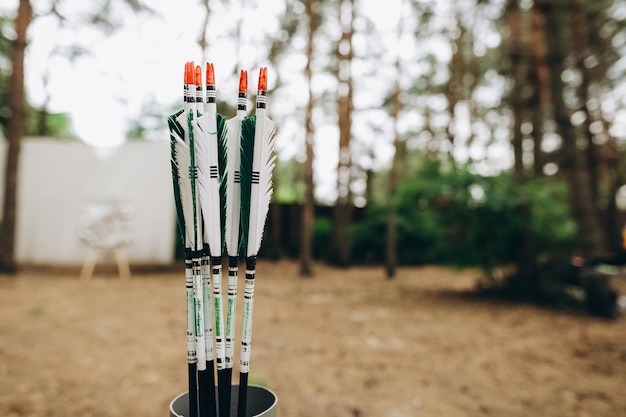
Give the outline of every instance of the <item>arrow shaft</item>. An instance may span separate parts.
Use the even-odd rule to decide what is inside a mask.
[[[198,398],[197,393],[197,381],[196,377],[197,363],[195,333],[195,310],[193,284],[193,269],[192,260],[188,250],[185,262],[186,293],[187,307],[187,346],[188,368],[189,399],[190,405],[190,417],[197,417],[198,412],[197,407]]]
[[[250,363],[251,353],[252,325],[254,301],[255,278],[256,270],[256,256],[246,258],[246,275],[244,293],[243,325],[242,330],[240,360],[240,384],[238,402],[238,417],[245,417],[247,405],[247,385]]]

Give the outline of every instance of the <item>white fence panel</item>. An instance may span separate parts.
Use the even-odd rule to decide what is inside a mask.
[[[131,263],[154,264],[165,264],[173,262],[176,230],[175,210],[172,195],[169,142],[131,142],[103,153],[82,143],[42,138],[28,138],[22,142],[19,173],[16,235],[16,257],[19,264],[74,265],[83,263],[86,249],[79,239],[79,226],[87,203],[92,199],[104,198],[115,199],[129,208],[131,215],[130,231],[132,240],[126,251]],[[4,140],[0,145],[0,190],[4,185],[3,181],[7,144]]]

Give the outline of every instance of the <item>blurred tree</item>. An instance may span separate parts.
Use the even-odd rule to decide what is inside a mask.
[[[476,16],[480,13],[481,7],[477,4],[467,10],[468,3],[458,5],[454,12],[456,28],[450,35],[450,41],[452,45],[452,56],[448,64],[449,78],[445,86],[445,90],[450,123],[447,124],[447,133],[450,144],[448,148],[449,158],[452,159],[455,146],[464,146],[458,140],[467,135],[466,143],[468,147],[474,139],[473,127],[476,116],[477,106],[473,97],[474,92],[479,84],[482,75],[479,59],[474,52],[475,43],[473,29],[476,24]],[[457,113],[457,108],[459,104],[466,106],[469,125],[469,132],[464,132],[457,131],[458,122]]]
[[[0,229],[0,272],[7,273],[15,273],[17,269],[14,258],[15,229],[16,223],[17,174],[21,139],[26,129],[26,114],[24,84],[24,64],[27,41],[27,31],[32,19],[32,8],[29,0],[20,0],[15,20],[15,37],[13,41],[11,55],[12,70],[9,80],[7,105],[8,109],[8,118],[5,130],[5,134],[8,141],[8,147],[6,155],[5,177],[3,207]]]
[[[208,61],[207,56],[208,42],[207,37],[207,33],[209,25],[209,21],[211,16],[210,0],[199,0],[203,7],[204,17],[203,23],[201,27],[201,33],[198,40],[198,44],[203,55],[201,62],[203,63]]]
[[[571,0],[570,5],[570,19],[572,39],[574,47],[573,57],[574,67],[582,77],[576,92],[580,99],[572,110],[572,115],[585,115],[578,128],[582,137],[586,139],[587,145],[586,157],[590,170],[592,193],[600,212],[600,218],[607,240],[607,247],[610,252],[618,252],[622,250],[620,235],[621,226],[618,220],[615,196],[624,179],[619,167],[619,153],[616,140],[610,131],[609,124],[602,111],[601,103],[614,84],[607,68],[613,67],[619,56],[614,45],[618,44],[619,37],[625,35],[626,18],[610,11],[619,4],[606,0],[592,2],[579,0]],[[617,27],[615,31],[608,36],[603,36],[604,29],[611,26]]]
[[[593,166],[588,157],[589,148],[595,146],[584,137],[579,136],[576,128],[572,123],[572,113],[566,102],[566,93],[568,88],[563,79],[563,74],[567,67],[568,53],[574,53],[578,45],[573,45],[567,19],[571,19],[571,15],[562,2],[553,2],[545,0],[535,0],[535,7],[545,15],[545,26],[550,76],[551,93],[554,116],[562,141],[562,159],[560,167],[568,181],[570,189],[570,198],[573,216],[578,227],[577,240],[584,257],[591,258],[605,255],[608,250],[608,239],[601,221],[597,201],[594,197],[595,190]],[[587,98],[576,97],[569,101],[574,103]]]
[[[24,102],[26,115],[25,130],[25,136],[45,136],[60,139],[68,139],[77,140],[77,136],[73,133],[71,117],[64,113],[58,113],[50,114],[48,109],[51,98],[48,87],[50,74],[49,67],[44,67],[42,79],[44,99],[42,105],[34,106],[25,98]],[[0,19],[0,124],[3,133],[7,126],[10,113],[8,102],[9,79],[12,72],[11,65],[11,54],[13,39],[6,36],[14,31],[8,28],[14,23],[13,19],[3,15]],[[71,61],[87,52],[82,48],[77,45],[69,47],[54,47],[48,57],[48,61],[60,56]]]
[[[27,113],[28,125],[27,123],[26,135],[43,136],[50,136],[77,139],[75,135],[71,132],[71,121],[68,115],[51,115],[49,112],[49,105],[52,98],[49,90],[50,74],[50,68],[46,67],[42,76],[42,82],[43,86],[42,90],[44,97],[42,104],[36,108],[29,107]],[[48,57],[48,62],[58,56],[73,61],[77,58],[87,53],[87,50],[77,45],[68,48],[56,47],[51,51]]]
[[[508,33],[503,46],[503,52],[508,59],[509,65],[505,70],[510,78],[512,85],[508,94],[507,103],[511,110],[512,124],[511,142],[514,158],[512,179],[517,183],[522,184],[528,180],[527,169],[528,163],[524,160],[527,153],[524,148],[525,134],[523,124],[528,123],[527,119],[532,111],[531,107],[531,100],[535,95],[534,85],[528,82],[531,73],[529,56],[530,16],[528,9],[522,9],[517,0],[508,0],[505,6],[503,17],[508,28]],[[535,258],[533,236],[532,230],[520,230],[517,239],[518,243],[515,255],[516,275],[523,284],[521,288],[526,299],[535,299],[539,296],[540,288],[535,271]],[[531,219],[531,207],[527,204],[520,204],[516,209],[517,215],[525,219]]]
[[[394,154],[389,172],[388,189],[386,233],[385,267],[387,279],[392,279],[395,275],[397,264],[397,210],[396,191],[399,179],[402,174],[402,166],[404,158],[404,149],[399,129],[399,119],[403,104],[401,97],[400,76],[401,78],[401,66],[399,54],[397,54],[395,64],[396,74],[391,101],[391,115],[393,122],[393,136]],[[402,18],[397,30],[401,36],[402,29]]]
[[[305,186],[302,182],[302,164],[295,160],[285,161],[278,159],[273,175],[273,184],[275,191],[272,197],[273,203],[270,210],[271,222],[271,238],[272,254],[275,258],[285,252],[281,247],[283,218],[283,205],[276,203],[287,202],[300,202],[306,193]],[[279,25],[281,29],[275,36],[265,40],[268,42],[268,58],[275,68],[280,68],[280,62],[291,54],[304,53],[300,48],[293,47],[297,42],[305,25],[305,2],[298,0],[290,0],[285,2],[284,11],[279,19]],[[275,93],[284,87],[281,72],[277,70],[276,77],[276,82],[270,93]],[[239,44],[241,37],[241,32],[238,26],[235,36]],[[297,236],[301,238],[302,227],[298,228],[290,233],[298,232]],[[276,119],[277,125],[281,125],[284,120]],[[290,114],[287,118],[293,118],[295,114]],[[237,47],[238,55],[241,48]]]
[[[78,137],[74,134],[72,126],[72,120],[68,113],[49,113],[47,106],[33,107],[27,103],[27,122],[25,136],[39,136],[65,140],[78,140]]]
[[[281,181],[275,185],[274,190],[276,201],[280,203],[293,204],[301,202],[305,193],[305,187],[301,177],[302,168],[302,164],[295,159],[297,158],[291,158],[286,160],[278,160],[275,170],[274,175],[280,177]]]
[[[621,249],[615,243],[620,229],[616,220],[615,195],[621,181],[617,166],[618,152],[599,104],[608,97],[601,93],[608,91],[611,80],[606,71],[615,63],[615,51],[613,39],[620,31],[606,31],[607,27],[623,27],[623,24],[611,22],[611,9],[616,3],[611,0],[598,2],[547,0],[536,0],[532,2],[506,1],[502,20],[504,39],[502,47],[503,60],[502,73],[509,81],[507,101],[511,116],[511,143],[514,155],[513,175],[517,182],[525,182],[532,176],[538,177],[558,173],[559,177],[567,180],[569,191],[569,206],[577,226],[576,248],[585,258],[594,258]],[[520,288],[527,298],[540,299],[542,283],[535,267],[537,263],[536,236],[530,229],[520,233],[515,260],[516,271],[511,277],[521,284]],[[528,204],[522,204],[517,207],[518,217],[532,219],[534,207]],[[542,148],[551,141],[555,150],[547,154]],[[555,137],[561,142],[555,146]]]
[[[14,255],[18,174],[18,166],[21,140],[25,133],[27,125],[26,100],[24,88],[24,61],[28,39],[27,32],[34,16],[31,0],[20,0],[14,22],[15,30],[15,38],[12,42],[11,53],[11,61],[12,71],[9,79],[7,105],[7,119],[5,129],[5,133],[8,143],[5,172],[4,196],[0,229],[0,272],[13,273],[17,270]],[[109,33],[120,27],[122,21],[114,16],[111,1],[104,2],[83,17],[82,23],[98,27]],[[63,25],[69,21],[62,11],[62,0],[57,0],[50,3],[47,10],[38,14],[56,17]],[[138,0],[125,0],[120,3],[125,4],[133,12],[147,11],[151,10]],[[47,120],[47,115],[43,115],[43,120]]]
[[[313,122],[313,113],[315,106],[312,65],[315,55],[314,45],[317,31],[320,25],[321,1],[304,1],[308,25],[307,30],[306,55],[307,62],[304,70],[308,88],[308,99],[305,114],[305,136],[306,158],[304,165],[305,199],[302,211],[302,223],[300,257],[300,275],[306,277],[313,276],[312,262],[313,258],[313,227],[315,219],[314,210],[315,206],[314,195],[314,183],[313,172],[315,128]]]
[[[529,81],[525,84],[535,87],[529,105],[532,109],[531,121],[532,125],[533,155],[533,159],[532,176],[539,177],[544,175],[543,167],[549,162],[544,151],[542,149],[542,143],[545,132],[544,125],[548,120],[548,114],[551,107],[551,93],[549,83],[549,69],[547,63],[547,54],[544,27],[545,27],[545,17],[534,7],[530,7],[530,24],[528,41],[529,61]]]
[[[0,126],[2,126],[2,133],[4,133],[9,114],[9,109],[7,104],[8,98],[9,83],[10,75],[12,71],[11,66],[11,62],[12,40],[6,35],[13,29],[8,29],[15,23],[8,16],[0,15]]]
[[[615,135],[611,133],[612,117],[607,114],[602,105],[611,91],[618,89],[617,85],[620,80],[626,79],[626,69],[622,66],[620,71],[617,63],[624,57],[617,45],[626,35],[626,16],[622,15],[618,18],[618,14],[611,12],[619,7],[620,3],[604,0],[592,4],[588,13],[588,18],[590,51],[583,63],[590,73],[592,81],[587,92],[586,108],[592,121],[588,128],[593,134],[593,144],[604,144],[600,153],[600,162],[598,166],[600,170],[604,169],[607,187],[600,200],[605,202],[605,225],[610,242],[611,251],[618,252],[623,249],[623,243],[620,231],[624,226],[620,221],[615,195],[619,189],[626,181],[623,145],[619,145]]]
[[[512,132],[512,145],[514,157],[513,176],[518,182],[523,182],[526,177],[523,156],[524,158],[522,124],[526,115],[528,98],[532,94],[532,89],[527,82],[529,74],[528,49],[529,24],[528,13],[520,8],[517,0],[508,0],[505,7],[504,17],[509,30],[509,35],[506,39],[506,51],[510,64],[510,74],[512,81],[512,86],[509,96],[509,104],[511,108],[513,121]]]
[[[333,228],[334,234],[332,244],[334,248],[335,257],[334,262],[338,265],[347,267],[350,263],[350,235],[352,202],[351,193],[351,178],[352,156],[350,146],[352,134],[353,86],[352,68],[354,55],[352,40],[355,32],[354,23],[356,13],[355,0],[343,0],[338,2],[339,10],[338,18],[341,31],[341,36],[336,49],[337,63],[336,74],[338,83],[337,92],[337,105],[339,136],[339,160],[337,170],[338,175],[337,186],[337,200],[335,208],[335,215]]]
[[[130,120],[125,135],[125,140],[132,141],[162,139],[167,137],[167,120],[162,116],[165,114],[172,114],[181,108],[180,103],[176,103],[166,108],[158,105],[152,98],[143,102],[139,113],[136,117]]]

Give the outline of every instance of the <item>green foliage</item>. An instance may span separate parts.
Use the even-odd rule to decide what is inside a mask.
[[[316,217],[314,222],[313,231],[313,251],[315,259],[322,259],[327,260],[331,259],[331,245],[328,243],[332,241],[332,222],[330,219],[323,217]]]
[[[371,264],[380,264],[384,263],[385,249],[385,240],[387,211],[385,207],[381,205],[373,205],[368,207],[365,219],[359,222],[354,222],[352,226],[351,235],[352,240],[351,244],[352,258],[355,262],[361,262]]]
[[[562,246],[574,236],[574,224],[569,215],[565,184],[548,179],[533,180],[526,184],[515,184],[508,172],[490,177],[483,177],[456,167],[443,173],[439,163],[428,163],[418,171],[417,175],[400,185],[397,195],[398,215],[398,258],[401,263],[417,264],[424,263],[440,263],[462,267],[479,266],[488,271],[497,266],[505,265],[515,261],[523,238],[527,234],[533,235],[533,249],[537,254],[552,250],[556,245]]]
[[[246,254],[248,242],[248,229],[249,225],[251,204],[250,199],[251,195],[252,173],[252,168],[254,149],[254,138],[256,123],[256,116],[249,116],[243,119],[241,127],[241,154],[240,175],[241,197],[241,226],[240,253]]]
[[[77,139],[73,133],[71,119],[67,113],[49,113],[44,109],[40,107],[33,107],[26,101],[27,120],[26,121],[26,136],[47,136],[64,139]],[[8,16],[0,15],[0,126],[2,130],[0,134],[1,139],[5,128],[11,113],[8,104],[8,96],[10,77],[12,71],[11,56],[11,52],[13,39],[9,35],[13,29],[13,18]]]
[[[7,16],[0,15],[0,127],[3,129],[0,132],[0,138],[2,138],[7,121],[10,115],[10,111],[8,107],[8,98],[9,76],[11,72],[11,67],[10,54],[12,42],[7,35],[12,25],[12,20]]]
[[[127,141],[139,141],[147,139],[154,135],[154,133],[159,134],[165,129],[165,122],[162,114],[173,114],[179,106],[169,108],[167,109],[161,108],[153,102],[144,104],[138,116],[131,120],[128,128],[125,133],[125,137]]]
[[[71,117],[66,113],[49,113],[43,109],[39,108],[33,108],[28,105],[26,127],[26,136],[43,136],[61,139],[78,140],[72,129],[72,124]]]
[[[276,202],[293,204],[304,200],[305,186],[302,177],[302,164],[298,162],[296,158],[291,158],[286,160],[277,159],[274,174],[274,193],[273,200]]]
[[[490,286],[515,292],[525,285],[524,278],[514,273],[497,282],[495,278],[502,267],[516,266],[527,261],[534,279],[539,282],[537,291],[545,297],[554,298],[562,295],[570,268],[569,257],[575,232],[575,225],[569,214],[566,183],[550,178],[535,179],[523,184],[516,184],[508,172],[489,177],[479,176],[459,167],[444,171],[440,163],[429,162],[423,165],[414,176],[399,186],[395,202],[398,208],[397,225],[397,253],[399,264],[442,264],[458,267],[480,267],[491,280]],[[357,262],[384,263],[387,214],[386,205],[368,206],[366,218],[352,227],[353,259]]]

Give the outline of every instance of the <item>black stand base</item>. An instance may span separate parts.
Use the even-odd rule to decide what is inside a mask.
[[[266,388],[257,386],[248,386],[247,407],[246,417],[277,417],[277,397],[273,392]],[[174,398],[170,404],[170,417],[190,417],[189,410],[189,400],[188,391]],[[230,416],[237,416],[237,401],[239,389],[239,385],[233,385],[231,393]]]

